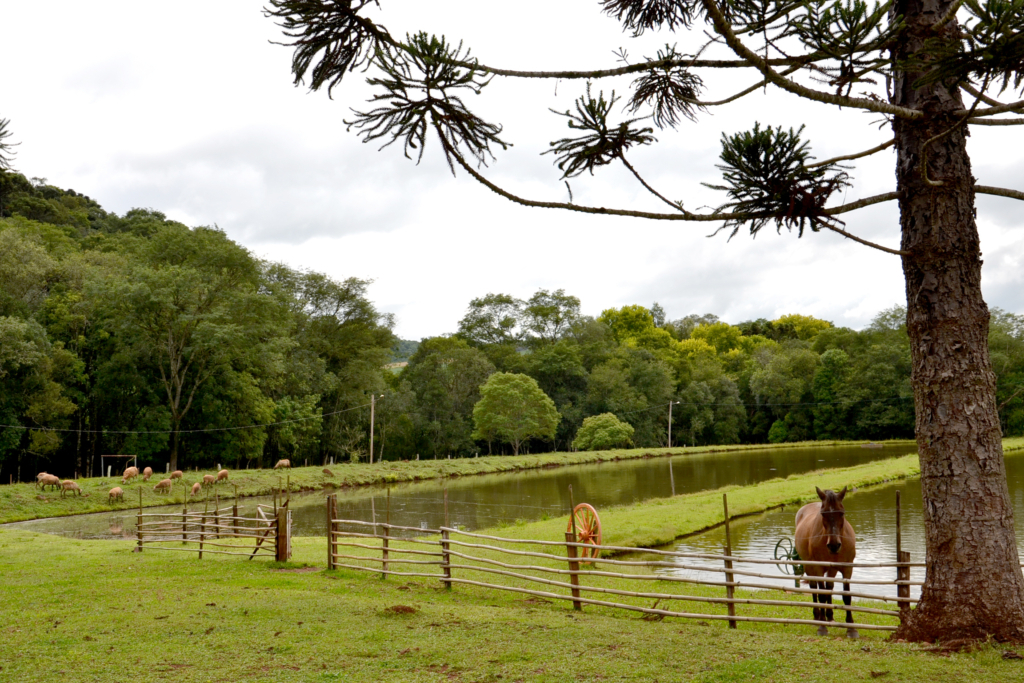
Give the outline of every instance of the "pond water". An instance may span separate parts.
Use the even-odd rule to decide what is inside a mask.
[[[872,487],[849,493],[844,502],[847,518],[855,529],[857,540],[857,562],[892,562],[896,560],[896,491],[901,494],[901,548],[911,553],[911,562],[924,562],[925,546],[920,481],[915,479],[884,486]],[[779,539],[793,537],[795,515],[800,506],[792,506],[759,515],[733,520],[729,526],[734,556],[762,559],[772,559]],[[1011,453],[1005,458],[1008,484],[1013,504],[1019,550],[1024,551],[1024,454]],[[692,553],[721,553],[725,543],[725,526],[679,541],[663,549]],[[792,577],[787,576],[775,565],[744,565],[743,569],[778,575],[778,579],[740,578],[744,582],[793,586]],[[891,580],[895,575],[895,568],[857,569],[853,578]],[[720,571],[714,574],[666,567],[662,572],[678,575],[722,579]],[[856,592],[895,596],[895,586],[857,586]],[[918,582],[924,580],[924,568],[911,568],[911,579]],[[921,588],[912,586],[912,596],[918,596]]]
[[[570,484],[575,502],[587,502],[598,508],[732,485],[745,485],[815,469],[849,466],[917,451],[915,444],[909,443],[876,449],[857,446],[762,449],[735,452],[692,454],[449,479],[390,485],[390,520],[397,525],[436,528],[444,523],[444,487],[448,490],[450,523],[471,530],[519,520],[533,520],[568,514]],[[120,511],[18,522],[18,528],[85,538],[132,538],[135,532],[135,511]],[[337,490],[339,518],[384,521],[388,504],[388,490],[374,486]],[[294,536],[325,536],[325,491],[300,494],[291,494]],[[253,514],[257,503],[272,504],[269,498],[242,498],[238,511]],[[165,511],[180,511],[181,506],[172,506]],[[158,512],[165,508],[147,508],[146,512]]]

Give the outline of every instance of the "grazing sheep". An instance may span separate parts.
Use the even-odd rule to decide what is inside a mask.
[[[44,476],[45,477],[52,476],[50,475],[49,475],[45,472],[41,472],[37,474],[37,477],[35,485],[38,489],[39,488],[41,484],[40,483]]]
[[[44,491],[47,486],[51,486],[54,489],[60,488],[62,484],[61,479],[57,476],[44,473],[41,473],[40,477],[37,482]]]
[[[222,481],[227,481],[229,476],[229,471],[226,469],[221,469],[218,473],[216,479],[217,483]]]
[[[192,485],[190,496],[194,497],[201,491],[202,485],[200,482],[197,482]]]
[[[333,473],[330,469],[326,468],[323,469],[323,474],[328,477],[334,477]]]
[[[153,473],[153,471],[151,467],[146,467],[143,471],[143,481],[148,481],[151,477]]]
[[[214,485],[216,482],[217,478],[213,475],[207,474],[209,475],[204,475],[202,483],[203,487]]]
[[[108,502],[111,502],[115,500],[123,500],[123,490],[119,487],[114,487],[109,491],[108,498]]]
[[[172,480],[181,479],[183,476],[183,472],[180,470],[176,470],[170,474],[170,479]]]
[[[62,481],[61,485],[62,489],[61,493],[62,499],[68,491],[77,492],[78,495],[82,496],[82,490],[79,485],[75,482],[71,480]]]
[[[137,467],[132,466],[125,469],[122,478],[122,484],[126,483],[139,475],[139,471]]]
[[[291,468],[290,460],[286,459],[280,459],[275,465],[273,469],[286,468]]]
[[[172,479],[164,479],[154,486],[154,492],[159,492],[162,490],[166,492],[170,492],[172,485]]]

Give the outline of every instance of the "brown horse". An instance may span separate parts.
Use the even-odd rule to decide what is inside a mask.
[[[796,515],[795,546],[801,560],[812,562],[827,562],[852,563],[856,555],[856,546],[854,529],[846,519],[842,502],[847,492],[846,486],[838,494],[831,490],[824,491],[815,487],[821,502],[810,503],[800,508]],[[819,565],[808,565],[805,570],[811,588],[832,591],[835,583],[819,579],[835,578],[837,571],[842,571],[844,592],[843,599],[844,605],[849,607],[851,603],[849,580],[852,574],[852,567],[831,567]],[[812,600],[823,607],[814,607],[814,619],[823,622],[818,629],[818,634],[823,636],[828,634],[825,623],[833,621],[832,597],[830,593],[812,593]],[[852,638],[860,637],[855,628],[847,628],[847,635]],[[846,609],[846,623],[853,624],[852,612]]]

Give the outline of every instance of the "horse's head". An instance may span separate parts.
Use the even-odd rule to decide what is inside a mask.
[[[837,554],[842,546],[842,535],[845,519],[845,512],[842,502],[847,492],[847,487],[843,488],[841,492],[837,493],[831,490],[824,491],[816,487],[817,493],[822,502],[820,513],[826,539],[826,545],[832,554]]]

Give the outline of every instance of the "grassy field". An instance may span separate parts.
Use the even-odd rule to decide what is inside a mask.
[[[590,606],[575,614],[567,603],[461,585],[448,592],[434,579],[388,577],[351,570],[325,571],[326,539],[295,538],[293,562],[283,566],[260,560],[163,552],[132,553],[133,542],[82,541],[16,530],[0,530],[0,680],[21,681],[436,681],[695,681],[702,683],[753,681],[795,682],[860,680],[989,682],[1024,681],[1024,663],[1002,658],[1006,648],[993,644],[968,653],[948,653],[915,645],[887,641],[884,633],[861,630],[862,639],[850,642],[838,628],[819,638],[811,626],[742,624],[733,632],[720,621],[667,618],[652,622],[630,612]],[[609,544],[652,545],[721,521],[721,490],[601,510]],[[905,457],[728,489],[731,511],[737,515],[806,499],[814,486],[866,485],[916,474],[916,458]],[[559,519],[504,527],[495,533],[514,538],[560,538],[566,521]],[[739,614],[806,618],[806,604],[799,609],[743,606]],[[688,594],[721,596],[721,588],[687,587]],[[892,618],[858,615],[859,623],[892,623]],[[1024,438],[1006,442],[1007,452],[1024,449]],[[718,610],[686,603],[672,608],[690,611]],[[602,585],[626,587],[624,580],[610,578]],[[513,579],[497,579],[508,586],[523,583]]]
[[[703,453],[736,452],[754,449],[778,448],[821,447],[837,445],[855,445],[864,442],[804,442],[795,444],[719,446],[690,448],[612,450],[516,456],[491,456],[468,459],[411,461],[336,465],[330,468],[334,476],[324,475],[322,467],[304,467],[287,470],[238,470],[230,472],[230,484],[217,486],[220,498],[232,498],[236,490],[239,496],[269,495],[289,485],[293,492],[332,488],[511,472],[534,469],[674,455],[681,456]],[[204,474],[217,474],[212,470],[186,472],[183,481],[174,487],[170,494],[156,494],[152,487],[166,474],[155,474],[150,482],[143,483],[140,479],[123,486],[119,475],[111,478],[85,478],[77,480],[85,495],[61,497],[59,492],[41,491],[31,483],[0,485],[0,523],[138,507],[140,490],[144,507],[182,502],[193,482],[201,481]],[[108,491],[115,486],[122,486],[125,493],[123,502],[109,504]]]
[[[967,654],[936,654],[916,645],[886,642],[883,636],[867,633],[857,642],[838,636],[816,637],[811,627],[757,625],[730,631],[721,623],[674,619],[647,621],[634,614],[595,608],[576,615],[566,605],[460,586],[448,593],[427,579],[383,581],[365,572],[302,570],[302,564],[324,564],[324,539],[295,539],[294,564],[286,566],[213,556],[200,561],[185,553],[131,553],[131,542],[81,541],[24,532],[0,531],[0,613],[4,638],[0,639],[0,681],[139,681],[432,681],[530,682],[599,681],[795,682],[860,680],[991,682],[1024,681],[1024,663],[1003,659],[1004,648],[992,645]]]

